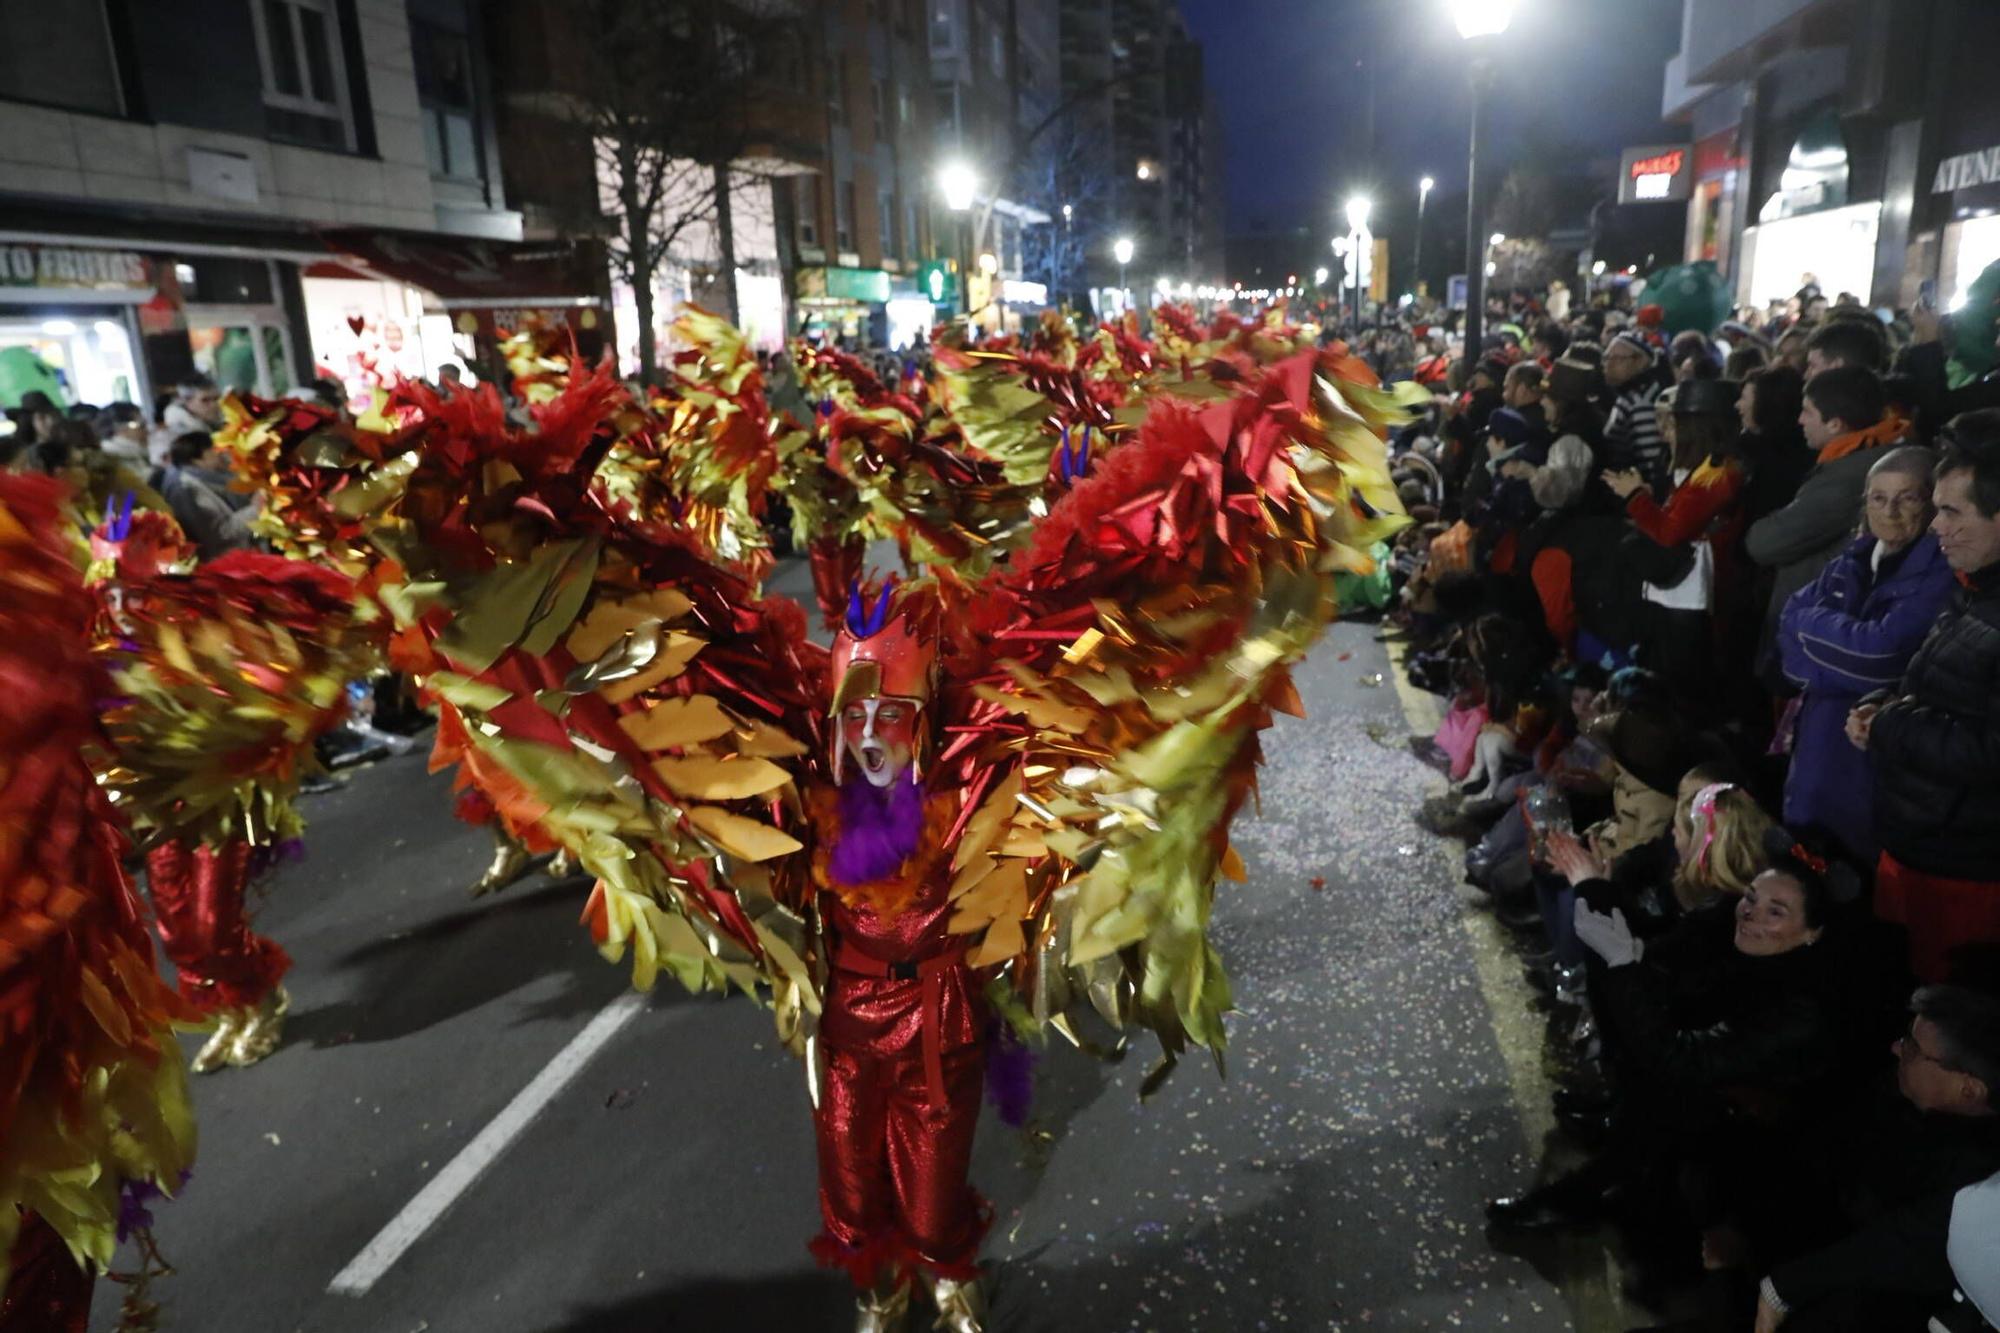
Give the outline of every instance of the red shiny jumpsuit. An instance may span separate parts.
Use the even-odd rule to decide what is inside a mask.
[[[146,853],[147,877],[164,951],[176,967],[180,994],[206,1013],[256,1006],[277,987],[292,962],[281,946],[251,930],[244,916],[244,900],[248,887],[252,849],[246,840],[234,839],[220,847],[176,841],[158,843]]]
[[[831,940],[831,967],[820,1032],[828,1066],[816,1126],[824,1233],[811,1246],[821,1263],[846,1270],[857,1287],[874,1287],[889,1264],[905,1272],[971,1280],[978,1275],[976,1255],[991,1214],[966,1179],[983,1086],[986,1009],[979,978],[965,963],[966,939],[948,934],[950,857],[931,845],[910,859],[921,879],[908,906],[889,918],[825,891],[821,899]]]

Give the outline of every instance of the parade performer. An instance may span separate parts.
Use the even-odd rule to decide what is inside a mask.
[[[715,560],[695,534],[637,521],[591,481],[619,434],[624,398],[607,370],[579,372],[519,430],[489,391],[441,399],[419,383],[400,386],[382,412],[386,430],[362,451],[382,460],[346,482],[408,583],[393,595],[398,659],[422,674],[464,751],[466,771],[508,821],[565,845],[597,880],[583,916],[607,957],[631,956],[635,984],[648,988],[663,968],[691,988],[736,986],[769,997],[785,1041],[806,1056],[814,1103],[824,1230],[813,1250],[857,1285],[857,1330],[898,1328],[919,1289],[954,1333],[982,1328],[975,1274],[984,1210],[964,1177],[994,1018],[1030,1035],[1049,1025],[1072,1037],[1079,1005],[1158,1034],[1168,1069],[1191,1043],[1220,1052],[1230,991],[1206,930],[1218,875],[1241,875],[1226,828],[1254,786],[1258,730],[1298,703],[1287,673],[1332,618],[1335,574],[1368,571],[1367,548],[1402,525],[1382,443],[1403,402],[1343,351],[1315,352],[1308,331],[1267,325],[1248,338],[1229,328],[1192,347],[1177,390],[1148,389],[1138,427],[1096,459],[1062,443],[1062,419],[1044,421],[1045,457],[1060,476],[1010,484],[1046,510],[953,566],[954,504],[918,516],[908,531],[938,554],[935,579],[851,586],[832,658],[805,639],[803,612]],[[883,492],[934,496],[937,451],[983,476],[996,467],[953,421],[913,421],[899,404],[866,404],[827,437],[852,460],[916,461],[932,474]],[[1154,377],[1144,348],[1119,353]]]
[[[300,849],[303,824],[293,804],[301,781],[313,764],[313,743],[345,712],[345,687],[363,665],[351,582],[335,571],[278,556],[238,551],[187,570],[184,554],[151,528],[158,515],[122,514],[92,538],[101,607],[98,654],[114,686],[103,722],[112,747],[104,778],[134,824],[145,832],[147,879],[165,952],[176,968],[181,995],[216,1027],[191,1064],[196,1073],[256,1063],[276,1049],[290,1000],[281,983],[291,961],[281,946],[251,930],[244,900],[258,874]]]
[[[94,604],[77,571],[61,487],[47,479],[0,475],[0,1034],[0,1333],[85,1333],[95,1270],[108,1266],[122,1231],[143,1223],[146,1196],[176,1191],[192,1161],[195,1136],[183,1071],[170,1027],[198,1017],[157,975],[139,901],[123,874],[123,830],[88,759],[107,745],[97,721],[100,699],[112,692],[90,650]],[[151,1305],[136,1291],[125,1300],[128,1327],[150,1327]]]

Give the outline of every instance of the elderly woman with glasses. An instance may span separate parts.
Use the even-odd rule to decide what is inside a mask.
[[[1810,583],[1790,597],[1781,615],[1778,645],[1785,674],[1802,689],[1792,720],[1792,759],[1785,791],[1783,817],[1788,826],[1820,830],[1863,864],[1872,864],[1877,852],[1872,824],[1872,780],[1867,753],[1848,743],[1845,718],[1864,695],[1896,684],[1950,596],[1954,578],[1930,526],[1934,459],[1928,450],[1904,446],[1889,451],[1869,470],[1864,495],[1865,530]]]

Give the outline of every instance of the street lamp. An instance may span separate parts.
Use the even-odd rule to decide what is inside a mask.
[[[1501,35],[1510,24],[1518,0],[1451,0],[1455,22],[1463,38],[1470,40],[1480,37]]]
[[[1317,286],[1324,287],[1330,275],[1329,268],[1322,266],[1315,269],[1315,283]]]
[[[947,208],[952,211],[962,213],[971,209],[975,202],[979,184],[978,176],[969,165],[961,160],[954,160],[946,163],[938,172],[938,183]]]
[[[1413,252],[1414,281],[1419,288],[1423,285],[1422,252],[1424,233],[1425,210],[1428,196],[1436,184],[1433,177],[1426,175],[1419,182],[1419,203],[1417,217],[1416,237]]]
[[[1480,357],[1485,297],[1485,266],[1479,241],[1484,232],[1478,177],[1484,103],[1494,80],[1494,66],[1487,47],[1508,29],[1517,0],[1449,0],[1456,27],[1471,49],[1471,108],[1467,171],[1468,194],[1466,243],[1467,269],[1467,307],[1464,328],[1465,355],[1469,365]]]
[[[962,160],[955,159],[946,162],[938,172],[938,185],[947,209],[959,216],[958,233],[954,259],[959,266],[962,312],[971,315],[970,266],[968,261],[973,244],[970,213],[975,203],[979,187],[979,178],[970,165]]]
[[[1130,237],[1118,237],[1113,246],[1113,256],[1120,269],[1120,281],[1121,313],[1129,307],[1129,298],[1126,288],[1126,270],[1134,256],[1134,243]]]
[[[1362,290],[1361,279],[1363,264],[1362,257],[1367,245],[1367,227],[1372,208],[1371,202],[1367,197],[1358,195],[1349,198],[1344,209],[1350,229],[1349,274],[1353,291],[1353,311],[1356,331],[1358,331],[1362,315]]]

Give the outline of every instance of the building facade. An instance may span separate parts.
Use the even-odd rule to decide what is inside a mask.
[[[1687,255],[1715,260],[1735,280],[1740,300],[1758,304],[1790,297],[1810,280],[1831,298],[1847,291],[1874,306],[1908,305],[1934,287],[1940,304],[1950,306],[1979,271],[2000,258],[1999,187],[2000,105],[1985,59],[2000,37],[2000,7],[1972,0],[1685,0],[1682,49],[1667,66],[1662,111],[1687,128],[1690,186]]]
[[[975,326],[985,332],[1017,329],[1051,303],[1049,275],[1035,270],[1046,249],[1035,233],[1054,222],[1041,156],[1054,131],[1061,106],[1059,3],[1055,0],[932,0],[929,6],[929,49],[935,110],[933,147],[940,169],[948,162],[970,173],[977,183],[972,207],[959,217],[941,209],[934,219],[941,261],[964,274],[963,306]]]
[[[476,356],[480,325],[511,306],[601,301],[601,294],[562,257],[522,247],[522,217],[505,196],[481,8],[470,0],[191,0],[163,6],[127,0],[81,0],[11,12],[0,78],[0,405],[37,386],[68,402],[145,401],[197,372],[257,393],[295,392],[316,376],[338,379],[355,395],[395,374],[423,375]]]
[[[1104,145],[1110,168],[1083,206],[1090,238],[1085,259],[1094,301],[1115,306],[1124,298],[1143,307],[1162,288],[1222,284],[1224,227],[1219,116],[1206,84],[1202,47],[1190,36],[1174,0],[1073,0],[1062,7],[1061,48],[1064,91],[1082,138]],[[1113,248],[1120,237],[1132,241],[1132,264],[1118,266]]]

